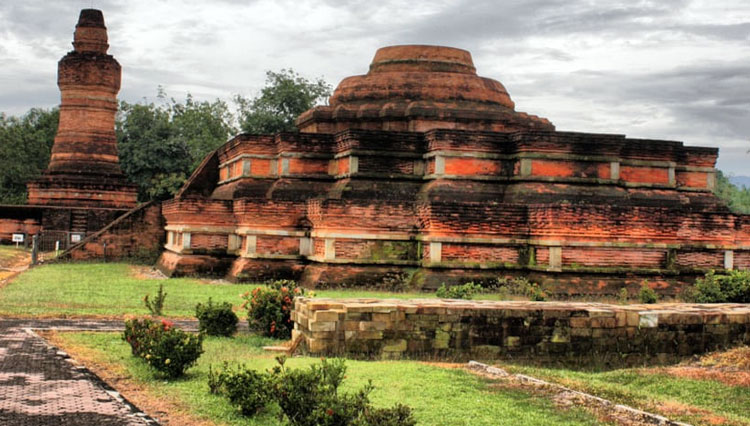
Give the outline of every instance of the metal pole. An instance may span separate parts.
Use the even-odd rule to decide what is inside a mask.
[[[31,261],[32,265],[36,265],[38,261],[38,235],[34,234],[32,238],[32,251],[31,255],[32,259]]]

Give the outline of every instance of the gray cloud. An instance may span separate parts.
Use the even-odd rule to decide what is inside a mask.
[[[200,99],[228,98],[234,93],[253,94],[264,84],[265,70],[290,67],[309,77],[324,75],[332,85],[347,75],[364,73],[376,49],[384,45],[414,43],[454,45],[471,51],[480,74],[503,81],[521,110],[549,117],[562,130],[624,133],[632,136],[683,140],[688,144],[721,146],[720,166],[733,173],[750,175],[747,152],[750,143],[750,5],[742,0],[727,0],[718,6],[691,1],[579,0],[435,0],[428,2],[323,0],[316,2],[300,0],[222,0],[208,4],[195,0],[172,0],[159,2],[96,0],[95,7],[103,10],[110,32],[111,51],[124,66],[121,99],[137,102],[144,97],[154,100],[158,84],[164,86],[170,95],[180,98],[188,91]],[[46,1],[0,2],[0,110],[18,115],[33,106],[52,106],[60,100],[55,83],[56,62],[69,50],[78,10],[91,4],[83,0]]]

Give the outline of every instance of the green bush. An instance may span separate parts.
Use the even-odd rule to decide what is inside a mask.
[[[533,301],[544,301],[548,298],[546,293],[539,284],[533,283],[524,277],[516,277],[512,279],[502,278],[497,280],[497,288],[507,290],[509,293],[526,297]]]
[[[157,316],[162,316],[163,312],[164,303],[167,295],[163,290],[163,286],[164,285],[160,284],[156,297],[152,300],[149,299],[149,295],[144,296],[143,301],[146,307],[152,315]]]
[[[225,302],[218,304],[213,304],[211,297],[206,304],[198,303],[196,306],[196,316],[199,321],[199,331],[214,336],[230,336],[236,331],[238,322],[238,317],[232,310],[232,304]]]
[[[133,355],[142,358],[151,366],[168,377],[177,377],[184,374],[185,370],[194,364],[203,352],[202,346],[203,336],[188,333],[174,327],[172,323],[166,320],[159,322],[148,319],[134,319],[125,321],[125,330],[123,334],[123,339],[130,344]]]
[[[658,302],[658,296],[654,290],[649,286],[647,281],[644,281],[638,294],[640,302],[644,304],[653,304]]]
[[[444,284],[441,285],[436,292],[436,296],[440,298],[457,299],[472,299],[475,294],[482,291],[482,287],[474,282],[468,282],[468,283],[448,287]]]
[[[743,271],[733,270],[723,274],[717,274],[713,271],[708,272],[704,277],[697,280],[695,285],[689,293],[693,301],[700,303],[750,303],[750,271],[746,270]]]
[[[212,369],[209,370],[209,375],[208,384],[211,393],[222,395],[228,398],[231,403],[238,408],[243,415],[252,416],[261,410],[272,401],[271,392],[271,385],[269,382],[269,375],[260,373],[251,369],[239,366],[234,369],[225,363],[223,370],[217,372]]]
[[[242,306],[247,308],[248,314],[248,321],[250,328],[259,332],[265,336],[282,339],[290,339],[293,326],[291,319],[291,312],[294,306],[294,298],[304,294],[304,289],[297,286],[295,282],[286,280],[273,282],[267,287],[259,287],[242,296],[245,301]]]
[[[211,392],[224,395],[246,415],[253,415],[272,402],[278,404],[288,424],[295,426],[315,426],[319,425],[340,426],[412,426],[416,424],[409,407],[399,404],[392,408],[378,409],[370,406],[369,395],[373,388],[371,382],[355,393],[341,393],[337,390],[345,378],[346,367],[342,359],[327,360],[322,359],[320,364],[312,364],[309,369],[285,369],[285,357],[278,357],[279,365],[269,372],[259,373],[244,367],[230,368],[225,365],[224,371],[209,373],[209,387]]]
[[[361,423],[355,423],[355,425],[382,426],[413,426],[417,424],[409,407],[401,404],[396,404],[396,406],[389,408],[372,408],[366,409],[362,418]]]

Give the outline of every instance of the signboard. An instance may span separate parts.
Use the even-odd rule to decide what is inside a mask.
[[[12,234],[12,242],[17,243],[23,243],[25,238],[25,234],[19,233],[16,233]]]
[[[80,242],[82,238],[82,234],[78,234],[74,233],[75,234],[71,234],[71,241],[72,243],[76,243]]]

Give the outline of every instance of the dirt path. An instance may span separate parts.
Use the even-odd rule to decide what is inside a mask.
[[[7,246],[0,246],[0,287],[5,285],[16,276],[29,268],[31,261],[31,256],[29,252]]]

